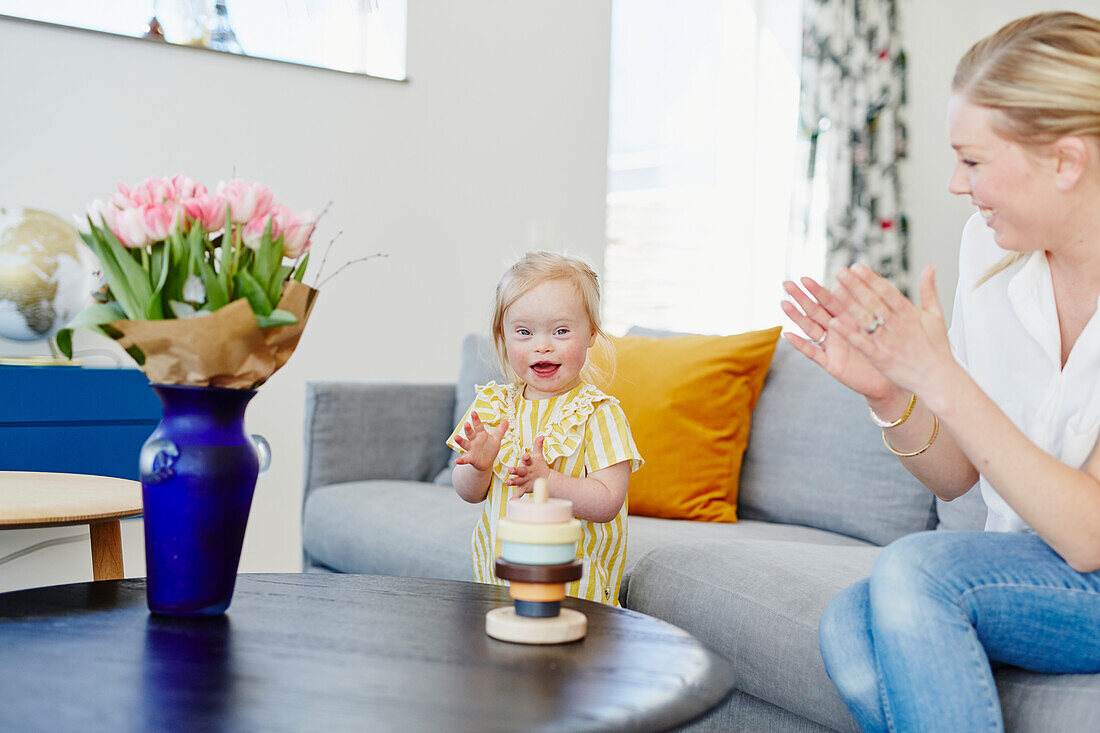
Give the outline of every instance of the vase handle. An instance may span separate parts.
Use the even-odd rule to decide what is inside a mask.
[[[171,469],[179,455],[179,449],[172,441],[164,439],[149,440],[143,445],[139,458],[139,469],[141,483],[154,484],[160,483],[175,475],[175,471]]]
[[[271,460],[271,450],[270,445],[266,439],[261,435],[252,433],[251,437],[258,455],[259,463],[259,474],[264,474],[270,466]]]

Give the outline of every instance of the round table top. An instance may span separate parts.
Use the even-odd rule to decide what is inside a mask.
[[[143,578],[30,589],[0,595],[0,667],[10,671],[0,688],[0,730],[99,730],[340,731],[666,730],[698,718],[727,697],[734,683],[731,664],[678,628],[642,614],[570,598],[562,604],[588,616],[588,636],[574,643],[544,646],[510,644],[485,635],[485,613],[508,602],[505,588],[458,581],[312,573],[239,575],[231,608],[225,615],[206,619],[172,619],[148,614]]]
[[[10,529],[79,524],[141,516],[143,504],[141,483],[137,481],[93,475],[35,472],[0,471],[0,529]]]

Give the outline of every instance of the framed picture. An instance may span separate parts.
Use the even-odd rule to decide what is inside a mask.
[[[0,16],[72,27],[219,52],[274,60],[394,80],[406,79],[406,44],[407,0],[52,0],[0,0]]]

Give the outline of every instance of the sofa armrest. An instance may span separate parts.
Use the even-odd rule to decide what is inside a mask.
[[[306,384],[304,479],[304,498],[314,488],[334,483],[378,479],[429,481],[446,466],[450,451],[445,442],[451,431],[455,404],[455,386],[443,384],[376,384],[337,382],[321,382]]]

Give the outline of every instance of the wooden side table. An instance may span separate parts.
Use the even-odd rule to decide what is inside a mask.
[[[10,471],[0,471],[0,529],[19,529],[89,524],[93,580],[116,580],[124,577],[120,524],[120,519],[142,516],[142,487],[138,481],[91,475]]]

